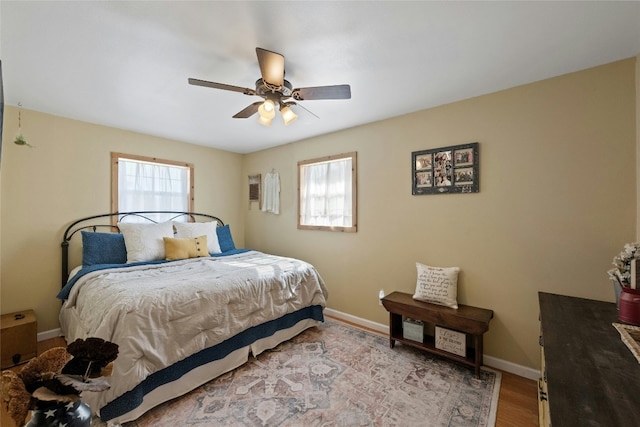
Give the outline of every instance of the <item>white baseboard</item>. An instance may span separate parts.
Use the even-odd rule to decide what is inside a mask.
[[[483,358],[485,365],[529,379],[536,381],[538,381],[540,377],[540,371],[533,368],[528,367],[503,360],[492,356],[484,355]]]
[[[540,374],[539,370],[509,362],[505,360],[490,356],[484,354],[483,359],[486,366],[494,368],[535,381],[539,380]],[[328,308],[323,311],[328,315],[337,319],[349,322],[388,335],[389,333],[389,329],[388,325],[385,325],[345,313],[344,313]]]
[[[52,330],[41,332],[37,334],[37,340],[38,342],[57,337],[62,336],[60,327]]]
[[[371,329],[384,334],[388,335],[389,331],[389,327],[385,325],[374,322],[355,316],[334,310],[329,308],[325,308],[324,311],[327,315],[341,320],[353,323],[357,325]]]

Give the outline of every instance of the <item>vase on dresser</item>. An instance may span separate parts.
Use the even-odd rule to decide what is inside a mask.
[[[618,317],[620,321],[634,325],[640,325],[640,289],[633,289],[628,287],[624,287],[620,296],[619,305]]]
[[[72,427],[89,427],[91,424],[91,411],[88,405],[78,400],[74,402],[53,402],[47,403],[43,402],[36,410],[32,411],[32,415],[30,420],[25,427],[57,427],[61,426]]]

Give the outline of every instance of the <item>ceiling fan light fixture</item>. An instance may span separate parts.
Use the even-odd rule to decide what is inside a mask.
[[[289,106],[285,104],[285,105],[281,107],[280,112],[285,125],[288,125],[296,120],[298,117],[290,108]]]
[[[275,111],[275,106],[274,102],[270,99],[268,99],[263,103],[264,109],[265,111],[270,112]]]
[[[268,99],[263,104],[259,106],[258,110],[259,116],[265,120],[269,120],[269,121],[275,117],[275,106],[273,102],[273,101]]]
[[[269,127],[271,127],[272,119],[273,118],[267,118],[262,115],[260,115],[257,122],[264,126]]]

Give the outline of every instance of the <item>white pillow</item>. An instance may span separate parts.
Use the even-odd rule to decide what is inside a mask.
[[[174,237],[173,232],[173,225],[169,222],[155,224],[123,223],[117,223],[120,232],[124,237],[127,254],[127,263],[165,259],[164,237]]]
[[[458,308],[457,299],[457,280],[460,269],[456,267],[443,268],[439,267],[433,267],[416,263],[417,271],[417,281],[415,293],[413,299],[422,301],[446,306],[457,309]]]
[[[176,238],[196,238],[205,235],[207,236],[207,248],[210,254],[218,254],[222,252],[218,241],[216,228],[218,224],[216,220],[211,222],[191,223],[186,223],[174,222],[174,226],[176,230]]]

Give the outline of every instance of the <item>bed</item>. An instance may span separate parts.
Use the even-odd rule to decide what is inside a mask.
[[[213,215],[180,212],[179,211],[113,213],[83,218],[73,222],[65,231],[62,244],[62,288],[58,296],[63,302],[60,314],[61,328],[67,342],[92,336],[117,343],[120,351],[110,380],[111,388],[103,392],[85,392],[82,398],[103,420],[112,424],[132,421],[159,404],[184,394],[216,377],[245,363],[251,354],[257,355],[322,322],[327,293],[323,280],[313,266],[301,260],[271,255],[252,250],[235,248],[229,227]],[[73,238],[82,237],[82,262],[70,271],[70,246]],[[169,216],[160,221],[156,215]]]

